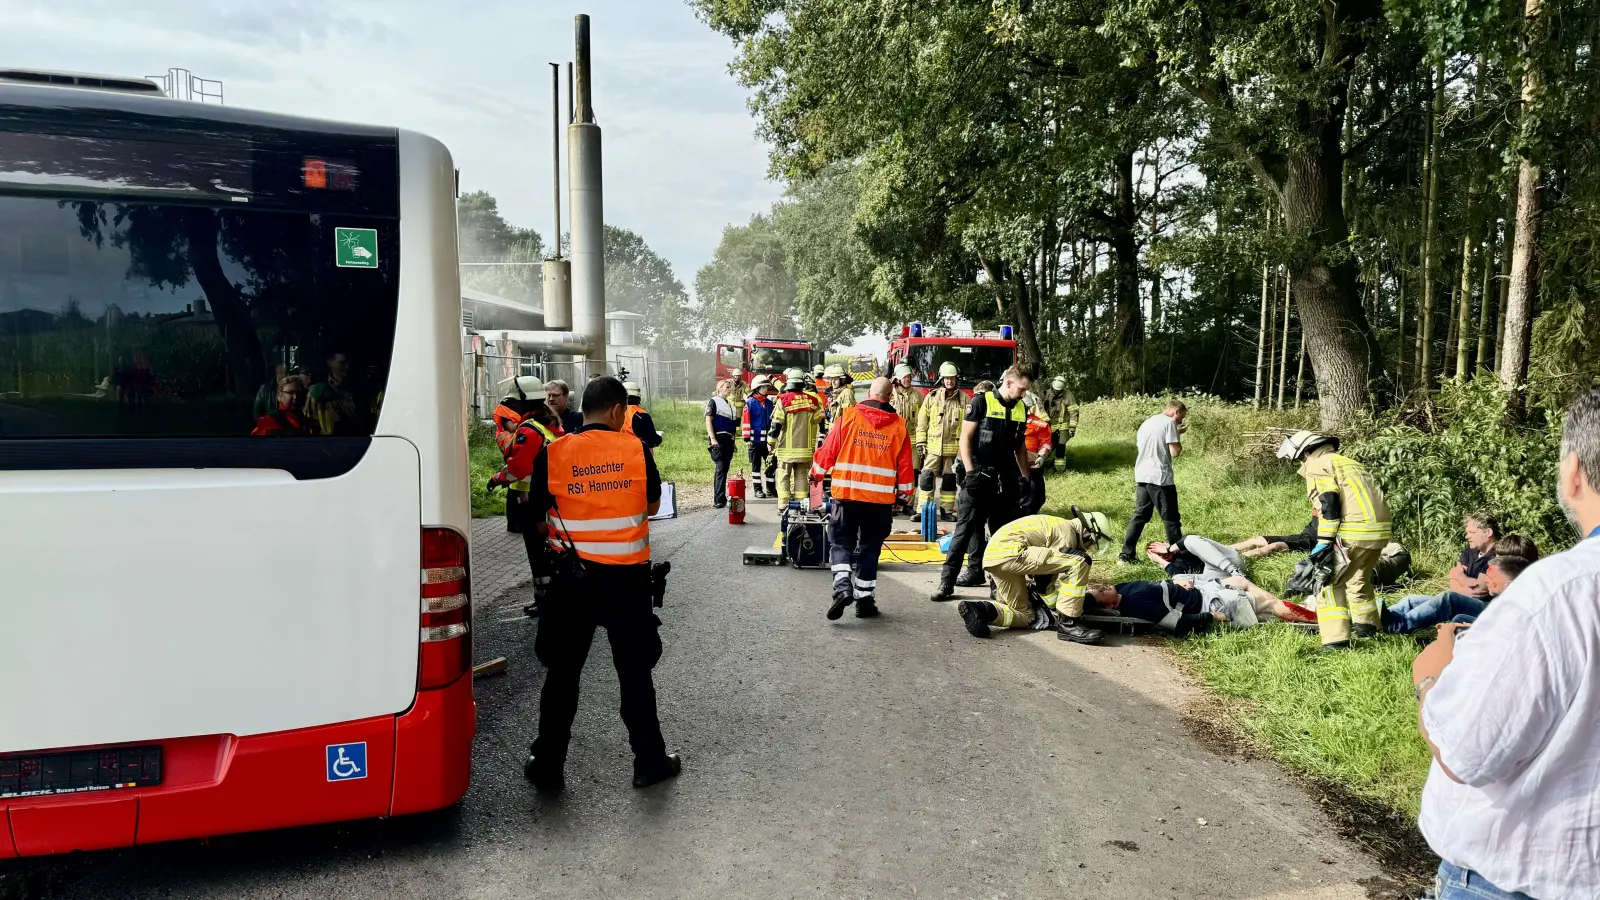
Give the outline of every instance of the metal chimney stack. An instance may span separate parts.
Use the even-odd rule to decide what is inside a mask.
[[[571,260],[572,330],[590,337],[585,376],[606,371],[604,230],[602,176],[601,129],[594,123],[590,51],[590,17],[580,14],[575,18],[574,117],[567,129],[571,220]]]
[[[560,167],[561,109],[560,97],[561,77],[559,64],[552,63],[552,163],[554,222],[551,257],[544,261],[542,268],[543,279],[544,325],[546,329],[571,331],[573,324],[572,313],[571,264],[562,254],[561,242],[562,228],[560,192],[561,188]]]

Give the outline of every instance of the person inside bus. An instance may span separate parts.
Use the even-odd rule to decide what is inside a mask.
[[[347,355],[336,349],[325,356],[326,378],[311,386],[304,409],[306,415],[315,419],[322,434],[337,436],[361,436],[371,432],[367,407],[357,400],[354,381],[350,376],[350,368]]]
[[[283,380],[289,373],[287,364],[280,363],[275,368],[273,376],[268,379],[259,387],[252,406],[252,418],[257,421],[262,417],[270,414],[278,409],[279,394]]]
[[[564,380],[557,379],[546,383],[547,406],[557,418],[563,433],[573,433],[582,427],[584,420],[582,414],[569,408],[570,398],[570,388]]]
[[[317,421],[301,412],[308,392],[303,381],[298,375],[284,375],[279,380],[276,410],[260,417],[250,433],[254,436],[287,437],[316,435],[320,433]]]

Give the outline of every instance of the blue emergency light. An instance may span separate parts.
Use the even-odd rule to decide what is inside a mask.
[[[919,338],[923,337],[924,329],[923,324],[919,321],[913,321],[910,326],[910,336],[914,338]]]
[[[1013,329],[1011,325],[1000,325],[1000,336],[1002,340],[1013,340]]]

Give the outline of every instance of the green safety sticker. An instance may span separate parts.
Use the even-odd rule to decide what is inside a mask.
[[[368,228],[335,227],[336,266],[343,268],[379,268],[377,230]]]

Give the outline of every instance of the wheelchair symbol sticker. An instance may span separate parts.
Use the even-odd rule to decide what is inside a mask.
[[[330,745],[326,746],[327,780],[332,782],[367,778],[367,743],[361,742],[352,744]]]

